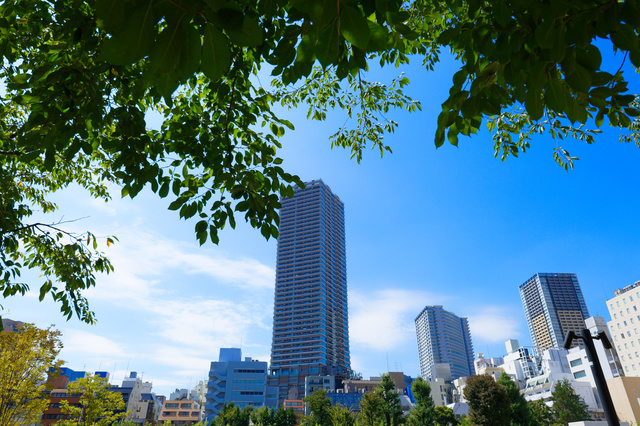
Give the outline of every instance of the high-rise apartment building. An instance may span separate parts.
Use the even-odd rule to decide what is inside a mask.
[[[450,312],[444,310],[442,306],[426,306],[415,319],[421,375],[425,380],[440,378],[447,380],[454,380],[461,377],[467,377],[474,374],[474,363],[472,342],[467,318],[461,318]]]
[[[613,339],[612,343],[617,350],[617,354],[625,376],[631,376],[640,377],[640,336],[639,332],[640,324],[640,281],[636,281],[635,284],[616,290],[613,298],[607,301],[607,305],[611,318],[607,325]]]
[[[569,331],[580,332],[585,328],[585,320],[589,315],[577,277],[572,273],[537,273],[519,287],[521,297],[533,345],[540,351],[547,348],[562,348],[566,336]],[[581,339],[575,339],[573,346],[581,345]]]
[[[295,188],[293,197],[281,200],[279,235],[277,249],[273,335],[269,385],[278,387],[278,405],[282,404],[285,399],[303,399],[306,376],[335,375],[338,379],[336,385],[340,385],[339,377],[345,377],[350,372],[350,354],[349,349],[344,204],[320,179],[305,184],[305,189]]]

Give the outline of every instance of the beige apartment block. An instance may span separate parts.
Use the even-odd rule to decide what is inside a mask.
[[[632,424],[637,424],[640,420],[640,377],[618,377],[606,381],[608,386],[618,419],[622,422],[628,422]]]
[[[160,424],[164,423],[166,421],[172,422],[172,425],[194,425],[200,421],[200,408],[197,402],[188,400],[166,400],[164,403],[158,420]]]
[[[613,344],[616,348],[625,376],[640,377],[640,281],[637,281],[635,284],[616,290],[613,298],[607,301],[607,305],[611,318],[608,324],[609,330],[613,338]]]

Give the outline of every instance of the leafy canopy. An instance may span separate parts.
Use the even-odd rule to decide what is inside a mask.
[[[49,396],[44,396],[49,389],[47,385],[47,372],[58,369],[64,362],[56,358],[63,346],[60,340],[60,332],[51,328],[45,329],[40,329],[31,324],[22,324],[14,332],[6,331],[0,331],[0,424],[7,426],[15,426],[38,423],[49,403]]]
[[[50,293],[68,317],[74,313],[87,322],[94,320],[81,291],[95,284],[94,273],[112,270],[105,258],[91,248],[94,236],[71,234],[53,228],[55,220],[39,226],[28,220],[35,206],[47,213],[48,194],[75,181],[99,198],[108,198],[101,184],[106,180],[121,186],[121,195],[135,197],[145,186],[169,201],[169,208],[178,211],[181,218],[194,218],[197,241],[218,243],[218,231],[227,226],[235,227],[237,214],[268,238],[278,236],[280,197],[292,195],[291,185],[302,181],[286,172],[278,155],[281,136],[295,125],[277,114],[278,106],[308,108],[308,119],[325,120],[330,109],[342,108],[348,121],[331,138],[332,145],[347,148],[359,162],[366,147],[389,151],[383,137],[398,126],[387,114],[394,107],[415,111],[421,106],[404,92],[409,81],[404,75],[386,85],[366,80],[369,66],[401,66],[417,59],[430,71],[439,60],[441,48],[451,50],[460,64],[437,121],[436,146],[476,133],[485,121],[494,133],[495,151],[504,158],[528,150],[533,134],[547,132],[560,139],[570,135],[592,144],[603,123],[621,128],[621,141],[639,143],[640,113],[635,95],[629,91],[628,65],[640,67],[640,5],[638,0],[513,0],[505,2],[482,0],[401,1],[397,0],[258,0],[7,0],[0,5],[0,77],[7,85],[0,103],[0,254],[0,289],[5,297],[27,291],[27,285],[16,280],[22,267],[43,270],[41,298]],[[573,167],[574,157],[558,145],[555,158],[564,168]],[[609,66],[602,61],[602,48],[618,52],[619,63]],[[162,116],[160,129],[149,129],[145,121],[149,112]],[[266,88],[260,81],[270,71],[274,85]]]
[[[108,426],[126,417],[125,404],[121,393],[111,391],[111,386],[106,378],[88,375],[86,377],[80,378],[68,384],[67,389],[68,394],[76,394],[80,395],[79,404],[71,404],[65,399],[60,402],[60,409],[68,418],[58,423],[61,426],[83,426],[87,425],[98,426]]]
[[[468,403],[470,420],[475,424],[485,426],[498,426],[507,425],[511,423],[510,400],[507,391],[490,376],[491,375],[474,375],[469,378],[464,389],[464,396]]]

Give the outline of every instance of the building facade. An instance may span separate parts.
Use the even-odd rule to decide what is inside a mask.
[[[279,235],[277,253],[273,333],[269,384],[277,388],[278,400],[277,404],[281,406],[285,399],[300,400],[305,394],[305,376],[336,376],[336,386],[340,386],[341,380],[350,374],[346,264],[344,206],[340,199],[320,180],[305,183],[305,189],[295,188],[293,197],[281,200]]]
[[[609,330],[613,339],[612,343],[617,350],[617,354],[625,376],[640,377],[640,335],[638,330],[640,327],[640,280],[631,285],[614,291],[614,297],[607,301],[607,305],[611,319],[608,323]]]
[[[212,421],[218,414],[223,407],[225,403],[232,403],[236,406],[243,408],[250,405],[257,408],[267,405],[267,362],[256,361],[248,357],[242,360],[241,348],[220,348],[219,362],[212,362],[210,368],[208,386],[206,397],[205,414],[208,422]]]
[[[572,273],[537,273],[519,287],[521,297],[528,326],[534,346],[540,351],[550,348],[561,348],[568,331],[581,332],[585,327],[585,320],[589,315],[579,283],[576,275]],[[581,339],[574,339],[574,346],[581,344]]]
[[[454,380],[460,377],[467,377],[474,374],[473,349],[469,327],[468,318],[461,318],[450,312],[444,310],[442,306],[426,306],[415,319],[421,375],[425,380],[439,378],[447,380]],[[447,370],[446,374],[438,373],[443,370]],[[447,369],[441,368],[448,365]]]

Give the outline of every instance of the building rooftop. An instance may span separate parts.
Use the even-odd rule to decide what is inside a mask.
[[[633,284],[620,289],[614,291],[614,295],[617,296],[631,290],[635,288],[640,287],[640,281],[637,281]]]

